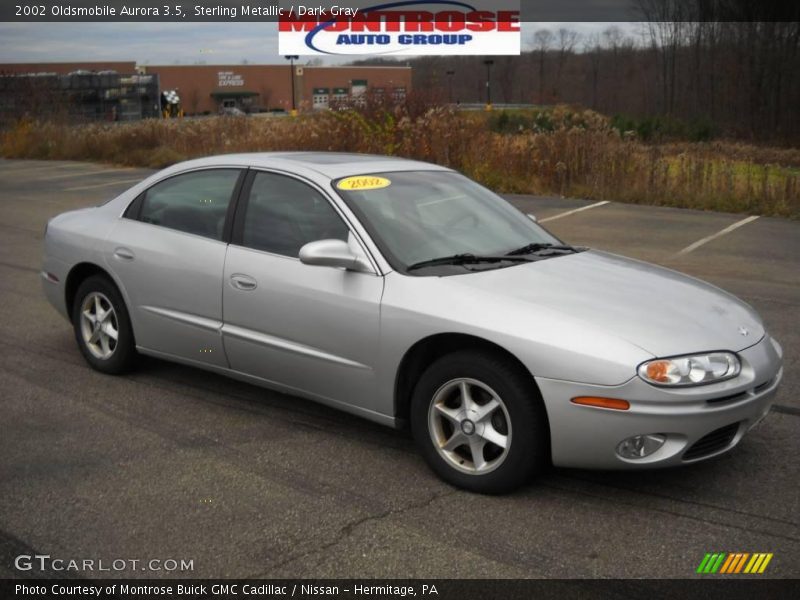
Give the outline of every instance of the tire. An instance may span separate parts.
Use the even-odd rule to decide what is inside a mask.
[[[128,312],[123,299],[117,288],[107,277],[95,275],[88,278],[80,284],[74,298],[72,319],[75,336],[79,349],[90,366],[96,370],[109,374],[118,374],[128,371],[133,367],[136,357],[135,343]],[[96,327],[98,310],[102,320]]]
[[[507,493],[528,482],[549,464],[549,426],[541,397],[529,374],[520,367],[498,353],[468,350],[447,355],[437,360],[424,373],[413,391],[410,422],[415,442],[429,465],[445,482],[470,491],[489,494]],[[466,406],[463,399],[465,387],[468,392]]]

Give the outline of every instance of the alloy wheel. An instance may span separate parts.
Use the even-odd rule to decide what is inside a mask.
[[[119,335],[119,325],[116,312],[112,304],[106,296],[99,292],[91,292],[84,299],[81,306],[80,320],[82,339],[87,348],[94,357],[103,360],[108,360],[115,352]]]
[[[428,420],[429,433],[437,451],[451,466],[464,473],[481,475],[492,471],[500,466],[508,454],[512,438],[511,421],[506,407],[501,397],[488,386],[478,380],[467,378],[457,378],[446,383],[436,391],[430,405]]]

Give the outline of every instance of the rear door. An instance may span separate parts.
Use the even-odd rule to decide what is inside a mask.
[[[222,313],[222,280],[227,244],[224,240],[232,218],[231,202],[240,187],[244,171],[239,168],[197,170],[174,176],[155,184],[135,200],[109,236],[104,257],[109,267],[122,280],[131,309],[137,346],[159,353],[196,362],[226,367],[227,363],[221,339]]]
[[[223,291],[224,322],[223,333],[226,352],[232,368],[317,397],[368,409],[375,386],[375,364],[378,353],[380,303],[384,279],[377,274],[353,272],[338,268],[304,265],[298,258],[299,249],[308,242],[332,238],[348,241],[354,251],[365,255],[364,251],[337,210],[321,192],[304,181],[286,175],[252,170],[249,180],[244,187],[225,264]]]

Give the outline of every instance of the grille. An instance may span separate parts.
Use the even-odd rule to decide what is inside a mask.
[[[774,377],[769,380],[757,386],[754,390],[755,393],[758,393],[766,389],[772,385],[775,381],[775,377]]]
[[[750,397],[748,392],[742,392],[737,394],[716,398],[712,398],[705,401],[709,404],[718,404],[723,403],[734,402],[746,399]]]
[[[774,377],[769,380],[760,384],[751,390],[727,396],[705,400],[709,404],[713,404],[730,403],[750,398],[750,391],[754,394],[758,394],[767,389],[775,383],[776,378]]]
[[[724,449],[730,445],[739,429],[740,424],[739,422],[720,428],[706,435],[693,444],[683,455],[683,460],[687,461],[697,459],[717,452]]]

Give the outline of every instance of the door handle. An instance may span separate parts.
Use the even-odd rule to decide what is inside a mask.
[[[231,276],[231,282],[233,286],[237,289],[245,291],[249,291],[254,289],[258,286],[256,280],[249,276],[241,274],[235,274]]]
[[[130,260],[134,259],[134,253],[128,249],[123,247],[115,248],[114,255],[115,257],[121,259],[126,260]]]

